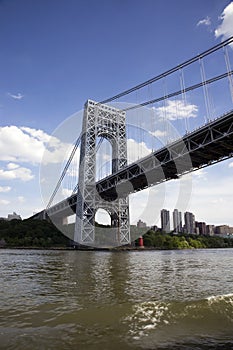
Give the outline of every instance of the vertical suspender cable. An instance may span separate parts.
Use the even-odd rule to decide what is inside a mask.
[[[114,96],[99,102],[99,104],[102,104],[110,102],[124,96],[144,87],[149,84],[159,80],[166,76],[170,75],[171,74],[180,69],[180,67],[186,67],[195,62],[199,60],[200,57],[205,57],[225,46],[228,45],[233,42],[233,36],[231,36],[231,37],[209,49],[196,56],[169,70],[160,74],[157,76],[140,84],[122,92]]]
[[[200,57],[199,61],[200,65],[201,78],[203,85],[204,98],[205,102],[206,112],[207,116],[203,118],[205,118],[205,123],[206,123],[211,120],[210,115],[210,105],[208,91],[208,85],[206,83],[206,78],[204,66],[203,59]]]
[[[153,116],[153,112],[151,108],[150,107],[149,116],[149,120],[148,125],[150,125],[150,129],[152,133],[153,127],[152,120]],[[153,147],[153,137],[152,139],[153,135],[150,133],[148,134],[149,140],[149,147],[152,153]],[[151,88],[151,84],[149,84],[148,87],[148,98],[151,99],[152,99]]]
[[[136,126],[136,140],[135,140],[137,144],[137,153],[135,157],[135,160],[137,160],[141,157],[139,156],[140,146],[140,141],[139,124],[139,113],[137,110],[136,115],[136,121],[137,119]],[[136,92],[136,104],[139,104],[138,91],[137,89]]]
[[[152,127],[151,131],[152,141],[152,152],[156,150],[156,131],[155,116],[155,109],[154,105],[152,105],[151,112]]]
[[[183,107],[186,107],[187,106],[186,93],[184,78],[183,70],[182,66],[179,70],[180,76],[180,80],[181,92],[182,90],[181,94],[183,103]],[[187,134],[189,130],[188,120],[187,116],[185,116],[185,130]],[[182,105],[180,105],[180,108],[182,108]]]
[[[178,108],[177,103],[178,105],[177,96],[175,96],[175,101],[176,115],[176,119],[178,127],[180,124],[179,122],[178,124],[178,118],[179,120],[178,115]],[[180,130],[179,131],[179,127],[178,129],[179,134],[182,134]]]
[[[139,115],[139,130],[140,136],[139,151],[139,159],[142,158],[143,154],[142,151],[143,153],[143,132],[142,125],[141,121],[143,117],[143,109],[141,109],[141,111]],[[142,96],[143,96],[142,92],[141,95]],[[140,102],[140,97],[139,100]],[[141,98],[142,100],[142,97]]]
[[[166,100],[167,92],[166,81],[166,77],[164,77],[163,80],[163,93],[164,97],[163,104],[163,119],[164,129],[164,133],[166,137],[166,144],[170,143],[169,142],[168,124],[167,117],[167,105]]]
[[[233,104],[233,83],[232,74],[230,73],[231,71],[231,66],[229,58],[228,49],[228,48],[224,46],[223,48],[224,52],[224,56],[227,70],[228,76],[229,85],[231,97],[232,102]]]

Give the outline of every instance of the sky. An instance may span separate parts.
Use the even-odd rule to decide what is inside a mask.
[[[42,185],[46,179],[40,176],[42,160],[46,152],[46,163],[57,164],[63,160],[69,146],[81,129],[82,115],[81,111],[87,99],[100,101],[153,77],[204,51],[233,35],[233,2],[225,0],[178,0],[174,1],[152,0],[87,0],[83,1],[75,0],[0,0],[0,179],[0,217],[5,217],[14,211],[26,218],[45,207]],[[191,177],[184,177],[183,183],[189,183],[188,188],[183,194],[185,198],[178,202],[177,197],[183,184],[172,181],[155,187],[150,191],[152,198],[148,203],[148,191],[144,191],[131,198],[131,210],[132,224],[141,219],[150,224],[159,224],[158,211],[163,208],[173,210],[176,206],[180,210],[193,212],[197,220],[217,225],[224,224],[233,225],[233,161],[231,159],[193,173]],[[185,107],[179,99],[180,112],[188,112],[191,124],[198,120],[196,102],[190,102]],[[71,136],[58,142],[62,127],[76,114],[75,124],[66,132]],[[150,107],[160,113],[169,113],[174,107],[172,100],[164,107]],[[44,152],[52,134],[55,135],[53,146],[49,151]],[[218,65],[211,61],[209,66],[214,70]],[[141,148],[149,148],[149,145],[141,142]],[[134,102],[130,98],[124,102]]]

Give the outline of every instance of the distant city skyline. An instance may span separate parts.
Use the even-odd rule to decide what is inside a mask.
[[[173,211],[173,226],[171,225],[170,214],[169,210],[163,208],[161,211],[161,230],[167,233],[169,232],[182,233],[195,234],[206,235],[204,234],[213,235],[214,233],[221,234],[233,234],[233,228],[225,223],[218,225],[213,225],[212,223],[208,223],[208,224],[204,221],[197,221],[194,213],[190,212],[184,212],[183,215],[184,221],[184,225],[182,225],[182,212],[175,208]]]

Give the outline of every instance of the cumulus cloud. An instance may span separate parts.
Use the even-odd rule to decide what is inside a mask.
[[[207,17],[203,19],[198,21],[197,26],[203,25],[206,26],[210,26],[211,24],[211,20],[209,16],[207,16]]]
[[[146,156],[151,153],[151,149],[147,147],[147,145],[143,142],[137,142],[133,139],[128,139],[127,142],[127,152],[128,164],[129,164],[136,161],[141,158]]]
[[[149,132],[152,136],[160,138],[161,137],[163,137],[167,135],[167,132],[166,131],[158,130],[160,129],[156,130],[153,132]]]
[[[23,99],[24,95],[20,94],[22,93],[14,94],[8,93],[8,97],[9,96],[14,99],[16,100],[20,100]]]
[[[167,121],[168,120],[172,121],[172,120],[188,118],[192,118],[197,116],[198,108],[197,106],[193,104],[185,103],[185,101],[181,100],[168,100],[165,106],[157,107],[156,110],[160,118],[161,118],[165,117]]]
[[[9,201],[4,199],[0,199],[0,204],[3,205],[7,205],[11,202]]]
[[[6,168],[6,170],[0,169],[0,179],[5,180],[12,180],[19,179],[23,181],[29,181],[33,179],[34,177],[30,169],[23,167],[19,166],[14,168],[14,167],[11,166],[15,164],[9,163]]]
[[[52,137],[43,131],[44,130],[37,129],[26,127],[24,127],[24,126],[20,128],[23,132],[27,134],[37,140],[46,143],[50,141]],[[54,139],[58,141],[56,138],[52,138]]]
[[[19,165],[14,163],[8,163],[7,165],[7,169],[11,170],[19,168]]]
[[[10,191],[11,189],[11,187],[9,186],[0,186],[0,192],[5,193]]]
[[[20,127],[14,126],[6,126],[0,128],[0,160],[7,161],[19,161],[35,163],[40,163],[44,150],[44,146],[42,142],[33,137],[31,137],[23,131]]]
[[[42,163],[41,162],[44,155],[44,162],[58,163],[64,160],[64,156],[67,152],[67,149],[70,149],[71,145],[63,143],[58,139],[47,134],[41,130],[32,129],[27,127],[9,126],[0,127],[0,160],[4,161],[19,162],[26,162],[34,164]]]
[[[233,2],[232,2],[226,6],[222,13],[220,17],[221,23],[217,28],[215,31],[215,34],[216,38],[221,37],[223,37],[223,39],[227,39],[229,37],[233,35]]]

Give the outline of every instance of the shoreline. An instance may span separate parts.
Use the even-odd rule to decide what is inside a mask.
[[[105,248],[93,248],[91,247],[83,248],[61,247],[0,247],[0,251],[7,250],[32,250],[53,251],[87,251],[94,252],[98,251],[113,252],[122,252],[139,251],[143,252],[144,251],[180,251],[189,250],[187,251],[202,250],[223,249],[233,249],[233,247],[214,247],[186,248],[177,248],[165,249],[153,247],[127,247]]]

